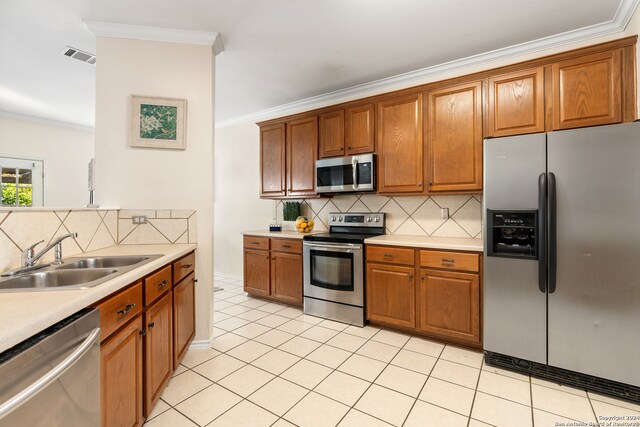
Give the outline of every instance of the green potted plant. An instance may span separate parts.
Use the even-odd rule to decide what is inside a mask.
[[[297,217],[300,216],[300,202],[283,202],[283,221],[296,221]]]

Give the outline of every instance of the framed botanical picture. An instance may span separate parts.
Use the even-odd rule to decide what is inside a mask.
[[[134,147],[176,149],[186,149],[186,115],[187,101],[183,99],[138,96],[132,94],[132,119],[131,136],[129,146]]]

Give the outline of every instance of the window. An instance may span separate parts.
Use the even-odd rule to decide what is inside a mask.
[[[35,160],[0,157],[0,165],[1,179],[0,183],[1,193],[0,207],[20,207],[43,206],[43,161],[39,160]]]

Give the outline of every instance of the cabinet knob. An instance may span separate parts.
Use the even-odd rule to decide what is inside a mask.
[[[149,328],[153,328],[155,326],[155,322],[149,322],[148,325]]]
[[[269,256],[267,256],[266,259],[269,260]]]
[[[277,258],[273,257],[270,259],[274,260]]]
[[[422,182],[418,182],[418,187],[422,187]]]
[[[409,274],[408,278],[411,280],[415,279],[414,278],[414,275],[413,274]]]
[[[146,330],[142,329],[140,330],[139,331],[139,335],[144,336],[146,335]]]
[[[420,280],[423,281],[425,280],[425,276],[423,274],[421,277],[420,275]]]
[[[429,182],[429,186],[433,186],[433,182]]]
[[[167,285],[169,283],[168,280],[163,280],[163,281],[158,283],[158,287],[163,287]]]
[[[351,150],[352,148],[352,146],[348,146],[348,149]]]

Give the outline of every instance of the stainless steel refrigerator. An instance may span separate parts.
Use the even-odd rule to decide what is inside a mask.
[[[640,400],[640,256],[640,122],[633,123],[484,140],[484,231],[485,235],[484,280],[484,346],[487,362],[596,390],[633,400]]]

